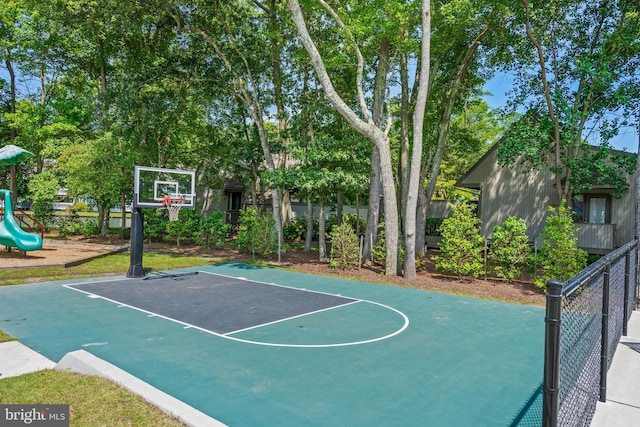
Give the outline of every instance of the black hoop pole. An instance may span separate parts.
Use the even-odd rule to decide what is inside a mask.
[[[130,266],[126,276],[130,278],[135,278],[144,277],[145,275],[142,263],[143,253],[144,226],[143,213],[139,207],[135,206],[132,213],[132,218],[130,242]]]
[[[563,283],[558,280],[549,280],[546,284],[547,288],[546,303],[546,315],[544,364],[543,389],[543,427],[558,427],[559,398],[560,356],[561,321],[562,303],[563,297],[562,293]]]

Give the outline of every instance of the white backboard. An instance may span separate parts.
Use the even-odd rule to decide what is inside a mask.
[[[186,170],[158,168],[140,166],[136,166],[134,180],[134,207],[140,207],[163,208],[163,199],[165,196],[184,199],[180,202],[175,202],[172,204],[178,204],[187,209],[195,209],[195,172]]]

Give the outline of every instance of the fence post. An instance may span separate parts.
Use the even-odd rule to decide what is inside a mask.
[[[622,335],[627,337],[628,329],[628,320],[629,314],[628,310],[629,306],[630,284],[630,274],[631,252],[631,248],[625,255],[625,268],[624,289],[623,324]]]
[[[602,310],[601,351],[600,370],[600,393],[599,400],[602,402],[606,402],[607,375],[608,365],[608,358],[609,314],[610,286],[611,263],[606,266],[603,283]]]
[[[543,385],[543,427],[557,427],[558,423],[559,397],[560,341],[562,302],[563,298],[562,291],[563,283],[556,279],[547,281],[545,328],[544,382]]]

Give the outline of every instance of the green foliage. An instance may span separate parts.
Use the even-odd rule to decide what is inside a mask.
[[[224,212],[220,211],[213,211],[210,215],[202,219],[198,236],[198,243],[203,244],[208,249],[222,246],[229,235],[231,231],[231,225],[226,223],[225,220]]]
[[[542,289],[546,289],[546,282],[551,279],[557,279],[562,281],[566,281],[585,268],[588,256],[587,252],[577,247],[577,237],[575,237],[575,230],[571,211],[563,206],[559,206],[556,210],[553,206],[548,208],[549,214],[546,219],[546,224],[543,231],[543,243],[540,262],[542,270],[542,275],[536,278],[536,285]]]
[[[158,209],[149,208],[143,209],[144,217],[144,238],[149,242],[160,239],[164,236],[168,220],[166,213],[162,210]]]
[[[248,252],[254,255],[256,254],[269,255],[277,251],[277,240],[275,232],[273,217],[267,212],[259,213],[256,208],[251,206],[240,213],[240,225],[237,237],[237,242],[239,250]]]
[[[625,191],[624,181],[632,156],[613,153],[608,141],[630,128],[637,113],[640,90],[638,83],[638,71],[640,64],[640,19],[636,2],[598,2],[578,0],[563,2],[547,2],[544,7],[531,1],[530,13],[520,15],[510,23],[521,28],[526,23],[531,32],[520,32],[521,39],[519,43],[515,40],[513,46],[521,45],[510,58],[509,69],[517,70],[510,103],[514,110],[526,109],[527,113],[515,122],[506,133],[498,154],[501,163],[510,165],[517,162],[536,169],[547,168],[559,178],[567,179],[567,185],[556,189],[560,198],[591,188],[595,183],[611,185],[617,197]],[[591,141],[598,141],[598,147],[588,146]]]
[[[441,236],[440,229],[439,229],[441,225],[445,218],[439,217],[427,217],[425,221],[425,234],[429,236]]]
[[[79,212],[90,212],[91,210],[90,206],[87,203],[83,202],[79,202],[67,207],[65,210],[68,216],[71,217],[77,217]]]
[[[166,233],[163,237],[165,241],[175,241],[177,246],[180,246],[180,241],[193,241],[197,239],[200,228],[200,218],[198,214],[195,210],[187,209],[181,209],[179,213],[179,218],[175,221],[170,221],[166,223]]]
[[[331,250],[330,255],[332,261],[335,261],[335,265],[343,269],[351,267],[357,266],[359,255],[359,248],[358,237],[349,222],[344,222],[340,225],[335,226],[329,235],[331,240]]]
[[[100,227],[96,219],[90,218],[92,219],[86,219],[82,221],[82,226],[80,229],[80,233],[85,236],[91,236],[96,235],[100,233]]]
[[[506,278],[511,282],[522,274],[522,271],[527,262],[530,251],[528,243],[528,237],[526,233],[527,227],[523,219],[510,216],[501,224],[494,227],[489,255],[489,259],[492,264],[497,277]]]
[[[482,253],[484,240],[480,233],[480,221],[469,204],[461,203],[452,207],[452,215],[444,220],[440,228],[442,239],[439,244],[441,255],[434,257],[437,271],[455,274],[459,277],[469,275],[476,277],[482,273],[483,267],[483,260]]]
[[[360,233],[364,233],[366,226],[366,219],[359,217],[355,214],[349,213],[343,213],[342,217],[343,219],[343,223],[349,223],[354,231],[358,229]],[[332,215],[327,218],[326,224],[326,228],[327,234],[330,234],[334,227],[338,226],[338,219],[336,215]]]
[[[53,205],[57,198],[57,192],[60,187],[59,183],[56,177],[52,172],[45,171],[35,175],[29,183],[29,188],[30,196],[33,202],[32,208],[34,213],[34,217],[46,227],[48,227],[52,224],[54,217]]]
[[[386,247],[385,230],[384,222],[378,223],[378,234],[377,238],[376,243],[371,249],[371,255],[374,262],[378,264],[385,265],[386,263]],[[404,258],[404,242],[402,239],[399,243],[399,253],[398,255],[400,264]]]
[[[343,213],[343,223],[349,223],[354,231],[358,230],[361,234],[365,232],[366,228],[366,219],[355,214],[351,213]]]
[[[284,238],[288,240],[299,241],[304,240],[306,236],[307,222],[307,217],[296,217],[293,218],[285,224],[284,223],[283,230]],[[317,238],[319,229],[318,220],[317,218],[314,218],[314,237]]]
[[[82,234],[82,223],[79,218],[59,217],[55,223],[55,225],[58,229],[58,234],[62,237],[66,237],[71,236],[78,235]]]

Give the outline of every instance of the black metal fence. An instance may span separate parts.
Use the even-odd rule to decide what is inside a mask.
[[[552,280],[547,283],[547,299],[543,396],[543,426],[589,426],[595,411],[597,401],[606,401],[607,381],[607,371],[611,364],[615,350],[622,335],[626,335],[627,323],[636,303],[637,288],[638,242],[633,241],[600,259],[565,284]]]

